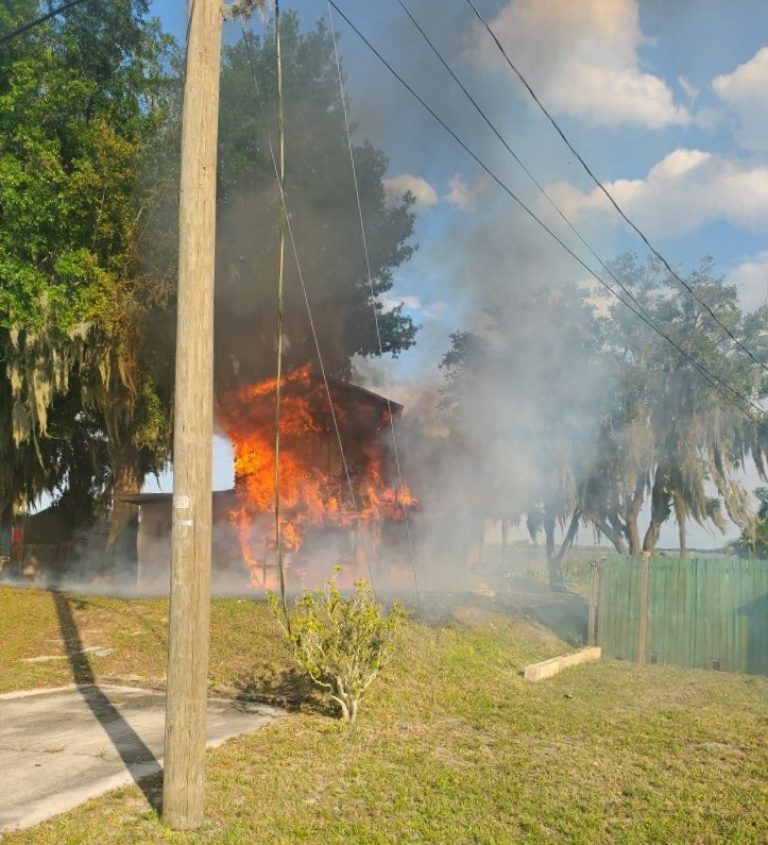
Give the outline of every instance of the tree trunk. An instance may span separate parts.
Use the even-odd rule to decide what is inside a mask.
[[[640,553],[641,547],[639,525],[639,516],[643,505],[646,486],[646,476],[642,474],[637,478],[635,488],[626,515],[627,532],[629,547],[629,555],[636,555]]]
[[[121,501],[123,496],[140,492],[143,479],[140,477],[139,464],[139,451],[130,444],[113,444],[110,448],[110,454],[113,478],[113,503],[102,572],[109,570],[114,571],[120,562],[120,558],[124,555],[130,559],[135,555],[135,548],[122,548],[121,539],[125,540],[124,534],[129,526],[138,516],[138,506]]]
[[[571,548],[575,540],[578,531],[581,514],[580,510],[575,509],[572,515],[571,521],[562,542],[556,557],[557,561],[557,566],[555,572],[556,577],[559,576],[559,581],[553,581],[552,576],[552,568],[550,568],[550,587],[554,590],[565,590],[565,583],[562,568],[562,564],[565,556]]]
[[[639,522],[639,512],[631,511],[627,516],[628,542],[628,553],[631,555],[636,555],[640,553],[641,547],[638,520]]]
[[[671,514],[670,496],[666,487],[666,474],[662,469],[657,467],[652,490],[651,501],[652,508],[651,515],[651,520],[644,538],[643,547],[643,552],[653,552],[658,542],[661,527]]]
[[[558,550],[556,552],[555,541],[556,519],[552,514],[545,514],[544,523],[549,582],[551,591],[565,591],[565,581],[562,569],[562,564],[566,554],[572,546],[577,533],[581,515],[579,510],[574,510],[568,529]]]
[[[687,555],[686,540],[686,520],[683,514],[677,514],[678,524],[679,548],[679,554],[680,558],[685,558]]]
[[[617,552],[622,555],[628,554],[628,547],[625,539],[621,532],[615,529],[608,523],[604,520],[594,519],[593,517],[592,521],[599,533],[603,535],[610,540]]]
[[[545,514],[543,523],[544,527],[546,546],[546,552],[549,582],[550,589],[556,591],[561,591],[563,588],[563,578],[561,565],[555,553],[555,541],[554,537],[556,524],[554,517],[549,514]]]
[[[502,518],[501,523],[501,561],[502,569],[506,571],[508,552],[508,545],[509,523],[508,519]]]

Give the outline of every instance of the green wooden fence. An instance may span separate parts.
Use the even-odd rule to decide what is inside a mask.
[[[597,640],[606,657],[625,660],[760,674],[768,674],[768,561],[659,557],[644,561],[640,558],[618,558],[605,563],[600,570],[597,616]]]

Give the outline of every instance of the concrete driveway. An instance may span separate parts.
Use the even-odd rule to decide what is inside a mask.
[[[62,688],[0,695],[0,831],[21,827],[29,827],[116,787],[135,782],[161,769],[164,737],[165,696],[163,692],[127,687],[89,684]],[[214,747],[235,736],[252,732],[282,715],[282,711],[262,705],[240,708],[235,702],[225,699],[210,699],[208,706],[208,747]]]

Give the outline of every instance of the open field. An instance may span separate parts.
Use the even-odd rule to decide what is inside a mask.
[[[210,688],[232,692],[265,691],[297,701],[295,713],[254,735],[234,740],[209,754],[208,822],[200,831],[185,835],[166,831],[137,788],[121,789],[34,829],[5,836],[2,845],[63,845],[67,843],[330,843],[498,843],[527,842],[608,843],[765,843],[768,833],[768,678],[607,662],[572,669],[542,683],[529,685],[517,674],[524,664],[573,649],[538,623],[500,611],[493,602],[467,596],[441,625],[407,624],[393,663],[363,705],[358,724],[350,731],[328,717],[320,701],[304,697],[265,605],[233,598],[213,602]],[[84,673],[146,685],[163,683],[166,601],[65,596],[0,587],[0,691],[63,684]],[[70,643],[115,650],[66,659],[61,626]],[[41,656],[64,658],[40,662],[23,662]]]

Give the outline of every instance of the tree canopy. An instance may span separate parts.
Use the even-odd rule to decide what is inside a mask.
[[[724,528],[726,516],[742,527],[753,518],[748,496],[739,478],[748,460],[752,460],[761,474],[765,472],[766,424],[758,406],[768,392],[766,373],[727,339],[702,306],[678,286],[654,260],[640,266],[631,255],[619,260],[614,269],[662,331],[709,371],[719,384],[700,372],[687,359],[622,306],[613,306],[606,336],[605,355],[613,392],[612,409],[600,428],[599,467],[586,486],[584,507],[594,525],[621,550],[633,554],[656,549],[661,527],[674,513],[683,550],[688,521]],[[713,274],[711,261],[703,261],[684,281],[760,359],[766,360],[767,309],[744,315],[739,308],[735,289]],[[641,508],[647,501],[651,509],[645,533],[638,528]],[[727,391],[722,385],[730,385],[744,400]]]
[[[754,522],[743,529],[739,538],[728,546],[728,550],[743,557],[763,559],[768,558],[768,487],[759,487],[754,490],[754,495],[758,502],[758,506]]]
[[[447,372],[446,397],[453,437],[464,445],[475,440],[478,453],[486,456],[480,487],[491,494],[481,507],[483,516],[518,521],[524,517],[532,536],[545,531],[552,584],[559,583],[561,558],[581,525],[610,540],[619,552],[635,554],[656,549],[662,526],[675,516],[683,551],[689,522],[724,528],[727,519],[747,529],[754,517],[741,478],[748,460],[764,475],[768,430],[760,405],[768,394],[767,372],[727,339],[708,313],[653,260],[641,265],[635,256],[625,254],[612,268],[661,331],[713,374],[707,378],[673,346],[619,303],[589,302],[585,288],[542,285],[537,298],[528,287],[511,295],[508,315],[496,310],[479,334],[456,333],[442,364]],[[745,315],[739,307],[735,290],[713,273],[711,261],[704,261],[684,280],[758,359],[768,360],[768,308]],[[558,549],[553,538],[558,523],[564,537]],[[727,392],[716,380],[731,386],[743,399]]]
[[[10,42],[0,54],[0,519],[7,521],[15,504],[51,491],[83,522],[111,504],[119,528],[119,493],[138,490],[146,474],[162,467],[170,451],[180,90],[182,66],[172,41],[148,15],[149,0],[115,0],[108,4],[83,6]],[[708,370],[710,378],[620,304],[596,302],[590,290],[555,279],[520,281],[469,331],[455,332],[442,363],[446,378],[443,406],[457,478],[473,478],[471,511],[479,517],[525,523],[532,537],[544,533],[553,586],[562,582],[561,563],[579,528],[588,527],[623,552],[654,551],[664,525],[675,518],[682,549],[690,522],[722,528],[728,518],[751,536],[755,526],[750,500],[739,478],[750,461],[765,478],[768,429],[761,407],[768,396],[767,372],[730,341],[702,307],[658,263],[624,255],[612,267],[662,333]],[[287,167],[285,188],[290,224],[328,372],[350,375],[354,356],[395,355],[415,344],[417,327],[401,308],[384,310],[381,297],[392,289],[394,272],[413,255],[414,197],[406,194],[393,204],[385,198],[386,155],[366,140],[353,145],[373,283],[371,291],[362,245],[332,38],[323,23],[303,31],[295,13],[281,18]],[[261,37],[250,33],[224,48],[220,108],[216,290],[216,390],[274,375],[275,287],[280,199],[267,140],[276,137],[277,96],[274,28]],[[761,360],[768,360],[768,307],[743,314],[735,293],[705,260],[684,281]],[[317,357],[300,281],[289,243],[285,292],[286,365],[293,368]],[[0,10],[0,33],[34,16],[38,0],[8,0]],[[380,350],[372,308],[378,313]]]
[[[33,502],[43,491],[77,499],[84,519],[111,502],[116,529],[124,522],[119,494],[138,490],[146,474],[163,467],[170,449],[177,228],[180,63],[172,41],[148,15],[149,0],[117,0],[106,5],[84,6],[14,39],[0,58],[0,518],[8,519],[16,501]],[[294,14],[282,19],[288,161],[286,187],[294,232],[328,371],[348,374],[354,354],[379,355],[371,306],[378,308],[384,352],[395,354],[413,344],[417,328],[399,309],[384,313],[377,299],[392,286],[392,271],[411,256],[414,218],[410,196],[393,206],[385,203],[382,180],[388,165],[384,154],[366,142],[354,147],[373,274],[372,298],[363,258],[332,40],[322,25],[303,33]],[[278,196],[261,115],[274,133],[276,118],[274,31],[261,38],[250,35],[225,49],[221,96],[216,347],[218,388],[273,374]],[[295,269],[289,258],[286,285],[287,365],[301,364],[316,357]],[[0,11],[0,32],[35,16],[38,0],[13,0]],[[263,98],[258,103],[254,72]]]
[[[392,272],[412,256],[413,196],[391,206],[385,202],[383,180],[389,164],[386,155],[367,141],[353,146],[373,279],[372,299],[361,243],[359,220],[341,104],[332,38],[321,21],[313,30],[301,32],[297,15],[290,13],[281,18],[286,140],[286,197],[292,229],[327,369],[338,375],[349,374],[353,355],[374,356],[379,354],[372,308],[377,308],[383,351],[395,355],[413,345],[417,328],[401,308],[384,312],[379,298],[392,287]],[[216,323],[217,329],[217,372],[220,385],[272,375],[276,318],[275,289],[279,196],[264,123],[276,145],[277,95],[274,30],[261,37],[249,33],[224,49],[221,85]],[[290,243],[286,260],[285,303],[286,361],[289,368],[317,358]]]
[[[146,273],[140,246],[146,215],[163,185],[150,175],[153,145],[169,114],[173,86],[168,71],[171,42],[147,16],[146,0],[117,0],[94,12],[84,7],[14,40],[0,67],[0,345],[4,365],[0,374],[0,475],[0,512],[7,517],[13,501],[21,495],[30,500],[44,490],[60,493],[85,474],[109,487],[124,481],[134,488],[145,472],[163,465],[167,451],[168,421],[151,373],[142,360],[147,315],[168,302],[168,284]],[[102,431],[108,443],[109,465],[99,464],[100,449],[74,449],[76,428]],[[16,1],[5,22],[9,26],[34,16],[38,3]]]

